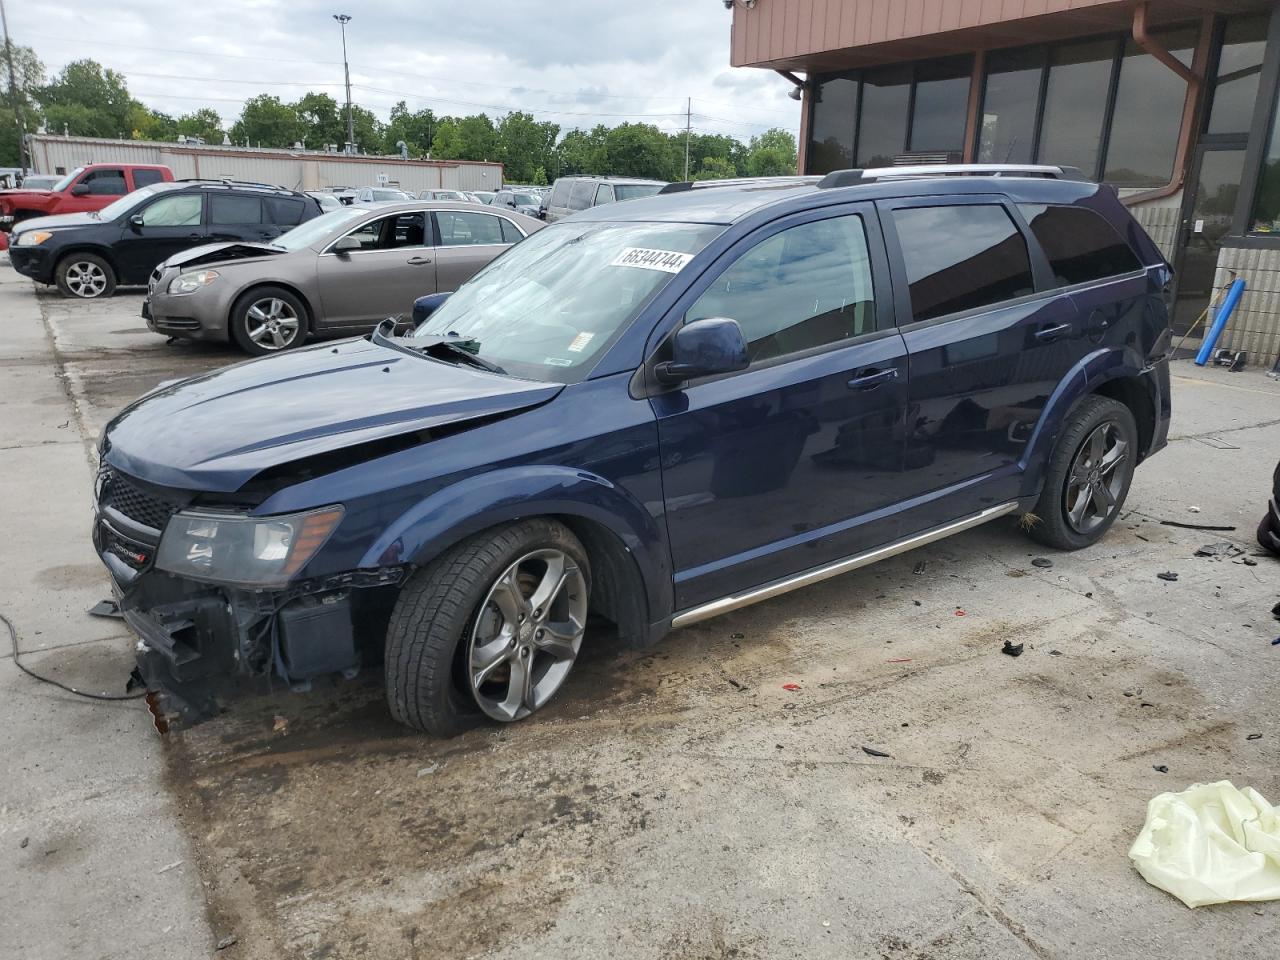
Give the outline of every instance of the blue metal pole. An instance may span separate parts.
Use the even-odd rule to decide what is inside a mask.
[[[1194,362],[1199,366],[1204,366],[1209,361],[1216,343],[1226,326],[1245,289],[1245,280],[1237,278],[1233,282],[1208,331]]]

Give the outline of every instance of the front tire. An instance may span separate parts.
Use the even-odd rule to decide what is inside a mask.
[[[95,299],[109,297],[114,293],[117,281],[113,267],[104,258],[88,253],[72,253],[59,260],[55,270],[55,284],[64,296],[81,299]]]
[[[308,313],[305,306],[295,294],[281,287],[265,286],[247,292],[238,299],[231,309],[230,330],[232,339],[244,352],[257,356],[280,352],[301,345],[306,339]]]
[[[387,627],[385,692],[392,716],[407,725],[442,738],[457,735],[487,718],[500,722],[520,721],[546,704],[561,688],[575,661],[584,635],[590,588],[590,569],[585,549],[569,529],[554,521],[540,518],[486,531],[458,544],[414,575],[403,587]]]
[[[1083,400],[1069,416],[1047,466],[1043,490],[1034,511],[1040,521],[1030,528],[1030,535],[1042,544],[1062,550],[1076,550],[1095,544],[1107,531],[1120,513],[1130,486],[1138,449],[1138,431],[1132,412],[1123,404],[1107,397],[1089,396]]]

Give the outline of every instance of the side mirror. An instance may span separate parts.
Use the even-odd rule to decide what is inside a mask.
[[[417,326],[423,322],[442,305],[451,294],[450,292],[443,292],[419,297],[414,302],[411,315],[413,325]]]
[[[88,184],[82,183],[78,183],[72,187],[70,192],[72,196],[82,196],[87,195],[91,192]]]
[[[343,255],[361,249],[361,245],[359,240],[350,236],[345,236],[335,241],[330,250],[336,254]]]
[[[675,332],[672,341],[672,360],[658,363],[654,369],[655,377],[663,384],[675,384],[696,378],[744,370],[749,364],[748,346],[737,320],[719,317],[697,320],[686,324]]]
[[[140,230],[145,224],[145,220],[141,214],[133,214],[128,218],[128,222],[135,231]]]

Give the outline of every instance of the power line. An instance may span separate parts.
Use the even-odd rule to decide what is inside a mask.
[[[262,54],[257,55],[220,53],[208,50],[186,50],[167,47],[163,48],[127,43],[112,42],[100,40],[82,41],[59,36],[36,33],[26,33],[26,37],[44,40],[51,43],[74,46],[99,47],[105,46],[170,54],[179,54],[195,56],[261,61],[265,58],[274,63],[295,63],[315,65],[341,65],[341,61],[313,60],[283,58],[273,54],[268,55]]]

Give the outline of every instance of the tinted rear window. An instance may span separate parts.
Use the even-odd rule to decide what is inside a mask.
[[[211,223],[227,225],[244,224],[257,224],[263,222],[260,198],[256,197],[213,193],[211,197]]]
[[[920,321],[987,306],[1035,292],[1026,243],[1006,210],[1000,205],[968,204],[894,209],[893,216],[902,251],[910,292],[914,320]]]
[[[1020,204],[1019,209],[1048,258],[1057,286],[1063,286],[1111,277],[1140,269],[1141,263],[1128,245],[1109,223],[1093,211],[1078,207]]]
[[[133,177],[135,188],[139,188],[163,181],[163,174],[160,170],[146,169],[135,169],[133,172]]]
[[[575,183],[570,194],[568,206],[572,210],[582,210],[591,206],[596,187],[594,182],[583,180]]]
[[[559,179],[554,185],[548,206],[563,207],[567,206],[572,181],[565,179]]]
[[[294,226],[302,222],[306,205],[302,200],[294,198],[272,197],[265,200],[273,220],[277,225]]]

